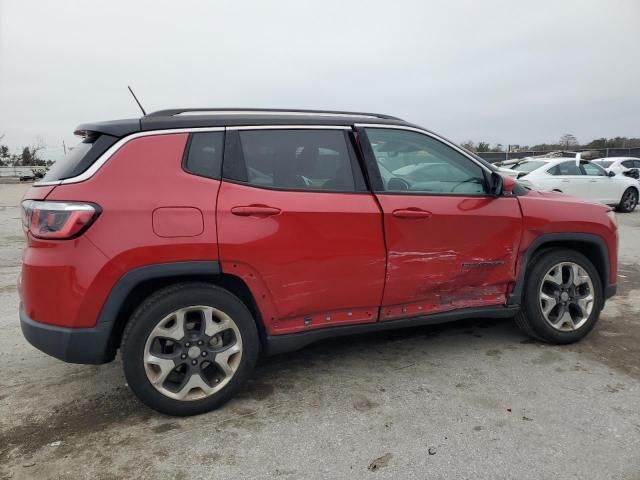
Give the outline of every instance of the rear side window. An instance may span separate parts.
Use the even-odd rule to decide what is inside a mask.
[[[221,174],[224,140],[224,132],[220,131],[214,132],[200,132],[191,134],[189,140],[185,153],[184,166],[185,170],[196,175],[217,179],[221,178]]]
[[[225,161],[225,177],[249,183],[258,187],[298,190],[331,191],[362,191],[366,189],[361,171],[346,132],[339,130],[248,130],[236,132],[238,145],[231,149],[234,153],[233,163],[241,164],[228,169]]]
[[[620,163],[627,168],[633,168],[634,166],[634,161],[632,160],[627,160]]]
[[[108,148],[115,144],[118,138],[110,135],[96,133],[92,133],[75,146],[71,148],[67,154],[52,165],[42,180],[44,182],[64,180],[79,175],[89,168]]]
[[[574,159],[570,161],[564,162],[557,165],[547,171],[552,175],[582,175],[580,168],[576,164]]]

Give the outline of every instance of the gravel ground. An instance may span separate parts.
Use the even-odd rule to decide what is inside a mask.
[[[640,212],[617,215],[621,225],[619,295],[608,302],[597,327],[584,342],[564,347],[547,346],[526,338],[511,321],[478,320],[321,342],[304,350],[263,360],[245,392],[215,413],[184,419],[166,417],[144,408],[126,387],[119,360],[99,367],[65,364],[35,350],[22,337],[17,316],[18,300],[15,284],[19,272],[23,238],[17,205],[27,186],[0,183],[0,478],[236,478],[397,478],[640,479],[640,267]]]

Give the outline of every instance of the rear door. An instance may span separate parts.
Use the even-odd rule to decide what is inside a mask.
[[[387,277],[381,311],[381,320],[462,308],[504,304],[510,283],[514,281],[515,264],[521,231],[521,215],[517,197],[496,197],[488,196],[484,167],[456,148],[432,136],[417,130],[372,125],[359,127],[358,131],[374,191],[383,211],[385,232],[388,252]]]
[[[587,179],[580,168],[575,159],[562,162],[547,170],[553,177],[552,187],[548,190],[558,190],[564,193],[578,197],[587,198],[590,194],[588,187]]]
[[[242,278],[251,290],[270,334],[285,333],[344,324],[375,322],[384,284],[385,254],[381,213],[373,195],[367,190],[354,148],[352,130],[345,127],[268,127],[231,128],[227,130],[222,184],[219,192],[217,217],[220,256],[224,272]]]

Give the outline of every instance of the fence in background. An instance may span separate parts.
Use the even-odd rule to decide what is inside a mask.
[[[540,156],[554,152],[559,150],[548,150],[546,151],[529,151],[507,152],[478,152],[477,155],[486,160],[492,163],[513,159],[517,159],[534,156]],[[634,148],[619,148],[597,149],[580,149],[575,151],[586,152],[598,152],[598,155],[593,158],[614,157],[636,157],[640,158],[640,147]]]
[[[32,167],[16,166],[18,167],[0,167],[0,177],[13,177],[28,176],[33,175]],[[43,168],[41,167],[33,167],[36,168]]]

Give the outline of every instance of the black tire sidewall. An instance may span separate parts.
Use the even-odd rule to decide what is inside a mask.
[[[559,249],[547,251],[538,256],[527,275],[526,279],[524,303],[523,308],[527,323],[537,336],[548,342],[558,344],[566,344],[575,342],[581,339],[591,331],[597,322],[604,302],[602,283],[598,272],[591,262],[582,254],[573,250]],[[568,332],[564,332],[554,329],[544,318],[539,301],[539,290],[544,276],[552,266],[565,261],[576,263],[586,270],[590,277],[594,288],[594,306],[588,319],[583,326],[576,330]]]
[[[124,335],[121,350],[124,372],[129,386],[140,400],[148,406],[162,413],[175,416],[183,416],[199,414],[215,409],[229,400],[245,384],[255,365],[259,352],[259,342],[256,325],[250,312],[240,300],[229,292],[213,285],[203,284],[180,284],[157,292],[144,301],[132,316]],[[193,305],[206,305],[221,310],[231,317],[238,327],[242,340],[243,351],[240,364],[235,374],[226,386],[211,396],[201,400],[183,401],[172,399],[163,395],[151,384],[146,375],[143,361],[144,349],[148,336],[160,320],[175,310]]]
[[[634,211],[637,206],[639,199],[639,194],[638,190],[632,187],[628,187],[623,193],[620,203],[618,207],[618,210],[623,213],[629,213]],[[635,203],[633,207],[633,208],[628,209],[628,208],[623,207],[623,201],[628,192],[630,192],[631,191],[635,196]]]

